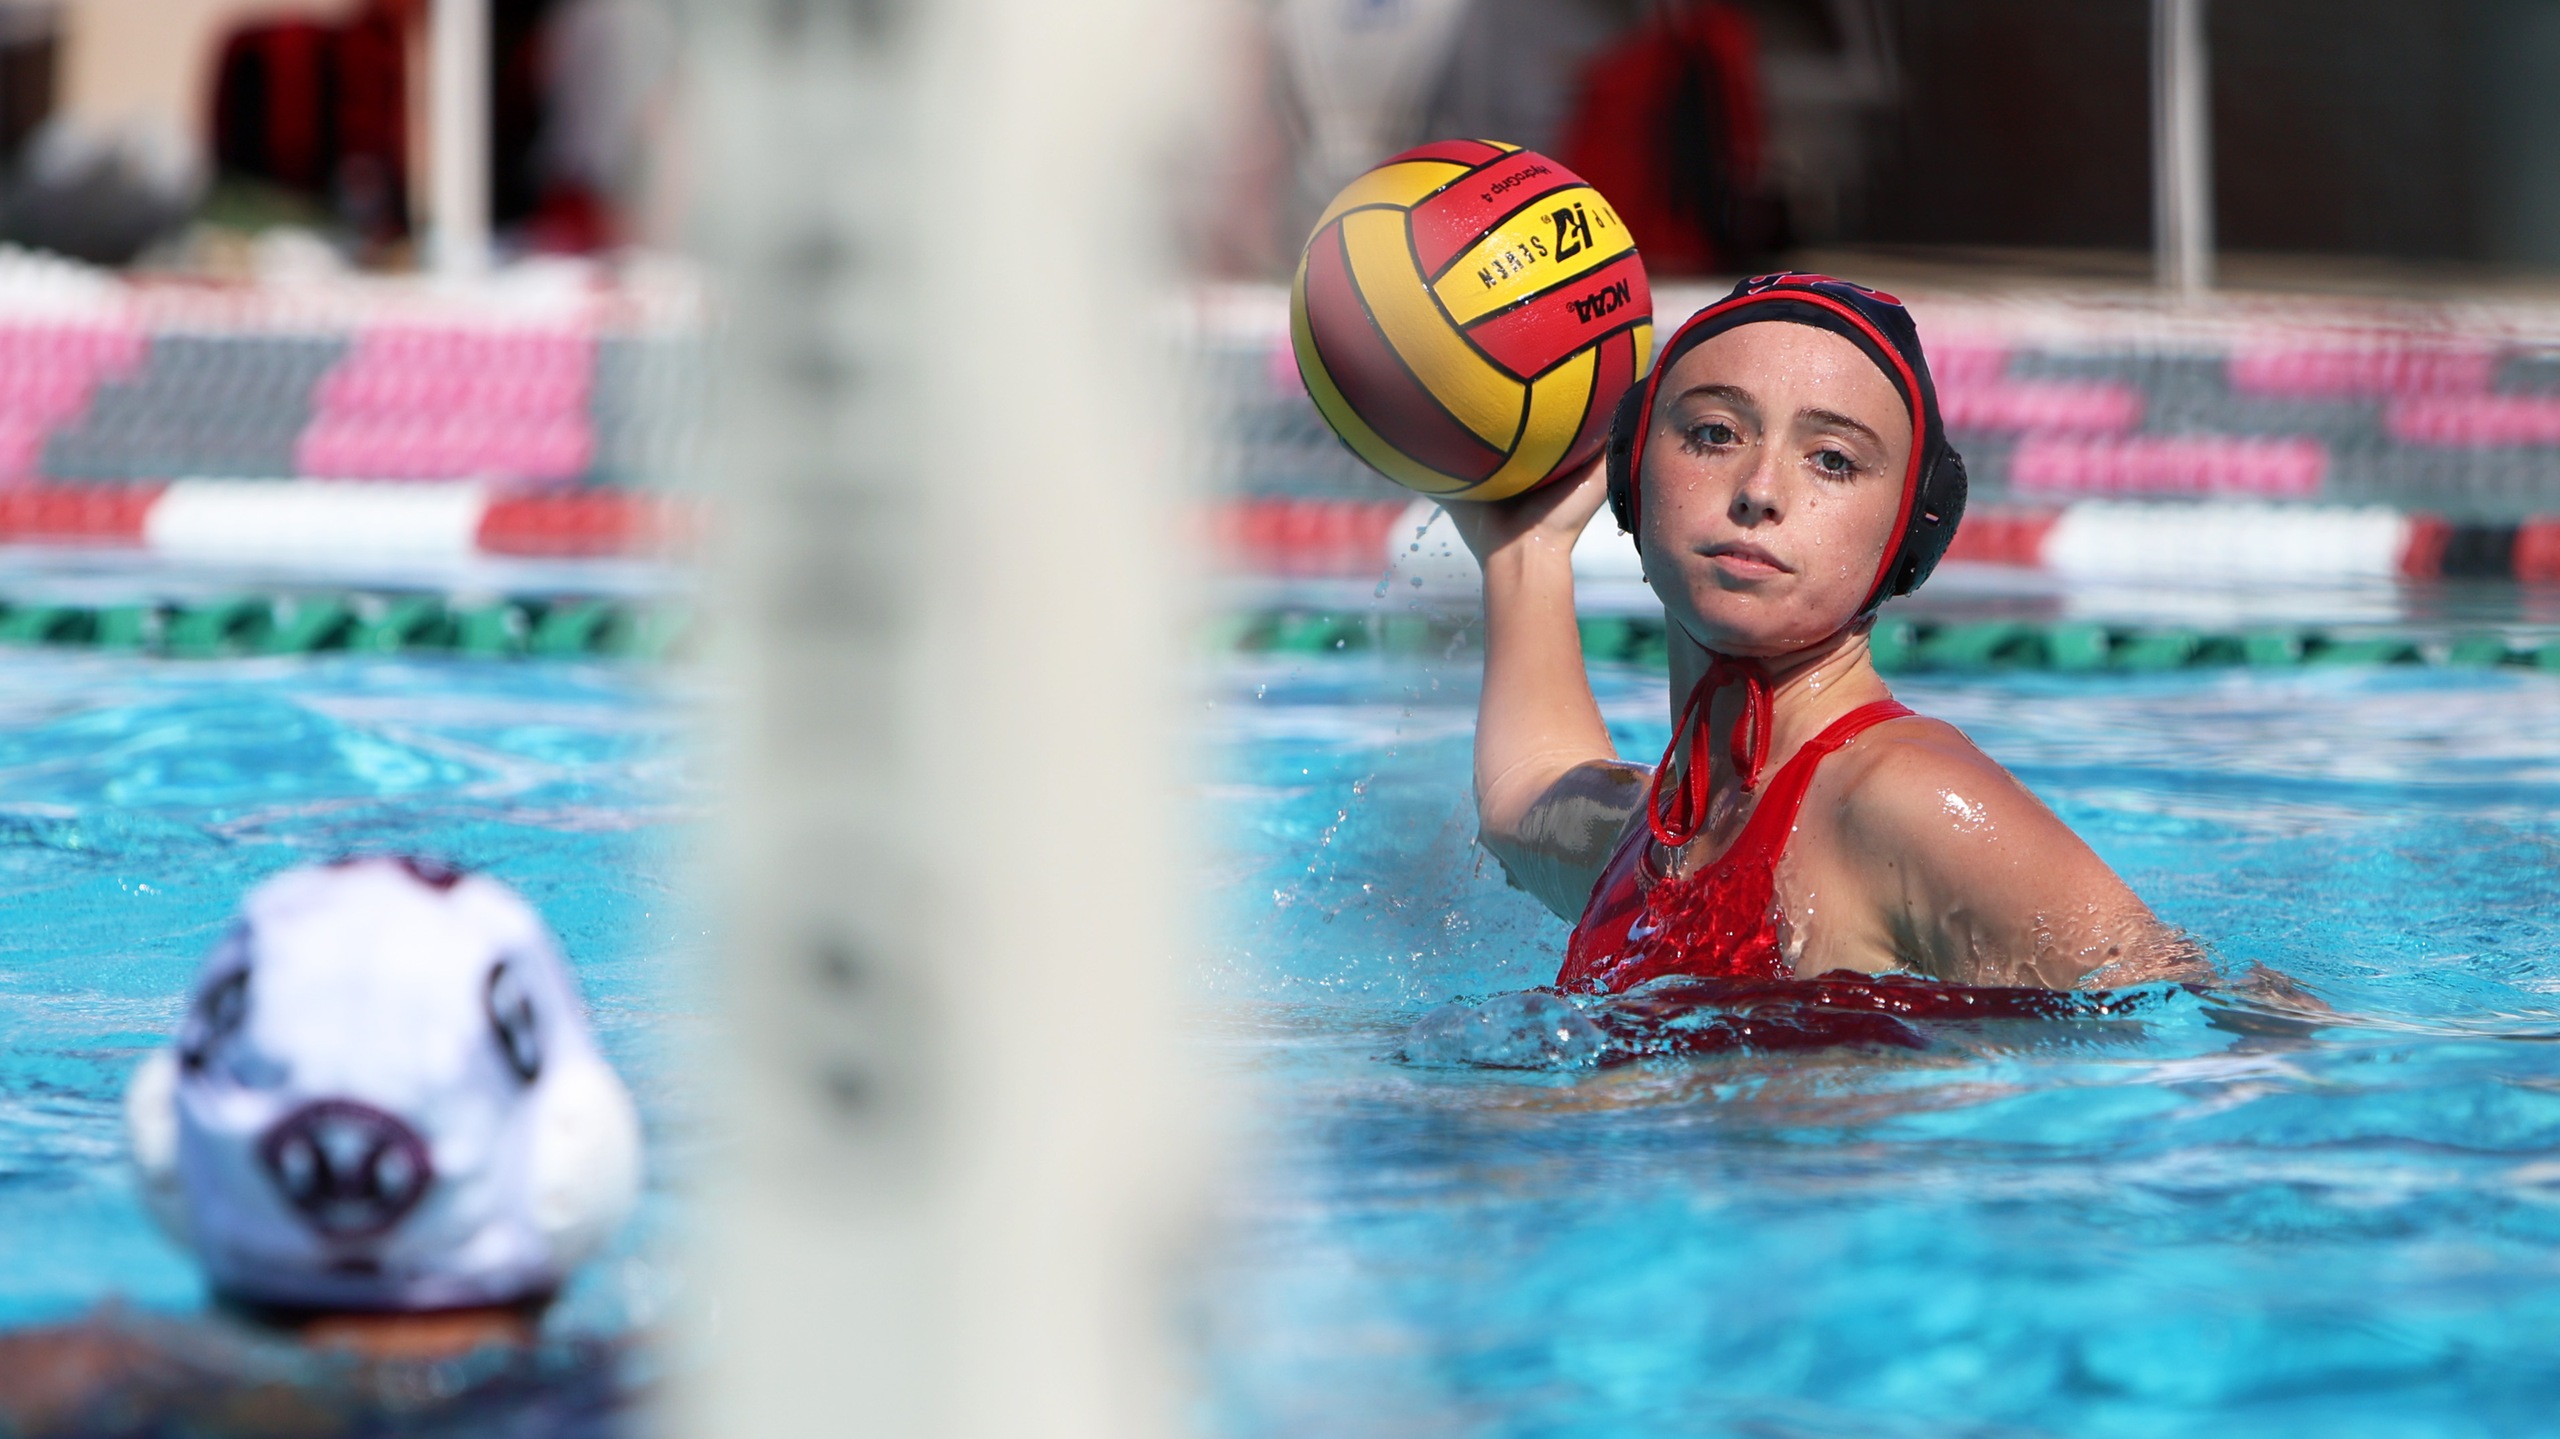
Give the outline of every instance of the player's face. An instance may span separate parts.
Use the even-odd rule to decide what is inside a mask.
[[[1850,622],[1872,586],[1898,514],[1912,439],[1911,420],[1894,386],[1856,346],[1837,334],[1788,321],[1740,325],[1691,348],[1669,369],[1657,394],[1644,456],[1641,546],[1647,578],[1674,619],[1710,650],[1734,656],[1773,657],[1818,643]]]

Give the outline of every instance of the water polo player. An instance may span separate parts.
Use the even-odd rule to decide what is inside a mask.
[[[71,1323],[0,1333],[0,1435],[623,1433],[641,1393],[615,1338],[555,1335],[535,1348],[545,1307],[636,1201],[643,1141],[631,1099],[590,1031],[576,980],[543,919],[502,882],[417,858],[381,856],[294,869],[258,885],[200,969],[178,1034],[139,1065],[125,1097],[131,1153],[149,1212],[202,1267],[219,1311],[202,1319],[109,1305]]]
[[[2197,947],[2167,926],[2053,813],[1955,728],[1897,704],[1872,663],[1867,640],[1878,605],[1921,584],[1947,548],[1965,505],[1965,470],[1946,439],[1915,324],[1894,298],[1824,276],[1757,277],[1688,321],[1621,406],[1604,458],[1588,471],[1500,503],[1451,505],[1452,519],[1483,567],[1487,651],[1474,765],[1482,838],[1518,884],[1576,923],[1558,985],[1573,991],[1619,991],[1663,975],[1764,978],[1903,969],[1964,983],[2101,986],[2203,975]],[[1635,542],[1669,622],[1673,740],[1652,771],[1616,758],[1582,664],[1569,553],[1605,498]]]
[[[373,857],[296,869],[266,881],[245,898],[238,923],[204,962],[180,1033],[139,1068],[126,1100],[133,1154],[152,1215],[199,1260],[214,1291],[233,1310],[356,1348],[412,1353],[450,1337],[469,1344],[523,1338],[575,1266],[597,1249],[637,1200],[642,1140],[630,1097],[590,1032],[576,980],[545,923],[525,901],[496,879],[413,858]]]

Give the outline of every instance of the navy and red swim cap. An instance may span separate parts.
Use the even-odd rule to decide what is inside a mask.
[[[1912,317],[1896,297],[1828,276],[1789,272],[1746,278],[1722,300],[1690,317],[1666,343],[1648,376],[1626,393],[1615,416],[1606,453],[1610,505],[1620,527],[1631,535],[1638,534],[1642,497],[1638,480],[1655,397],[1662,379],[1681,355],[1701,342],[1745,324],[1767,321],[1799,323],[1835,333],[1855,344],[1893,383],[1913,421],[1913,442],[1892,544],[1887,547],[1860,616],[1873,612],[1885,599],[1910,593],[1929,576],[1951,543],[1965,508],[1968,483],[1963,461],[1947,440],[1933,383]]]

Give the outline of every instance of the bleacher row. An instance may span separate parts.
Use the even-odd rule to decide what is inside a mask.
[[[140,282],[0,248],[0,500],[0,539],[136,536],[168,480],[469,479],[492,482],[481,541],[501,552],[604,553],[666,528],[649,513],[500,504],[515,492],[625,486],[688,476],[705,401],[703,306],[689,274],[522,273],[463,291],[375,278],[320,287],[223,287]],[[2062,538],[2129,522],[2118,501],[2385,510],[2405,516],[2404,573],[2502,573],[2543,580],[2560,531],[2560,304],[2475,305],[2232,297],[2182,309],[2137,296],[1914,296],[1951,426],[1973,469],[1975,498],[1959,557],[2013,564],[2044,564]],[[1285,295],[1269,287],[1220,287],[1193,293],[1186,354],[1198,397],[1217,524],[1228,551],[1262,574],[1369,573],[1404,495],[1351,457],[1312,411],[1287,352]],[[1713,297],[1706,289],[1664,287],[1657,312],[1666,322]]]
[[[344,334],[201,333],[16,325],[0,317],[0,481],[150,479],[180,477],[479,478],[532,484],[633,483],[672,465],[688,441],[684,419],[651,402],[649,370],[686,365],[688,342],[555,329],[510,332],[465,325],[383,325]]]
[[[136,283],[9,251],[0,255],[0,484],[218,478],[480,479],[518,488],[649,483],[681,470],[695,436],[703,387],[697,317],[593,276],[554,278],[535,290],[440,291],[420,283],[350,282],[322,293]]]
[[[2181,310],[2138,296],[1912,296],[1908,298],[1927,338],[1949,430],[1969,461],[1977,502],[2049,506],[2090,499],[2216,500],[2391,507],[2463,523],[2511,524],[2560,511],[2560,307],[2543,301],[2470,304],[2236,296]],[[1288,354],[1284,295],[1238,288],[1206,293],[1192,313],[1222,486],[1247,498],[1381,499],[1391,491],[1332,438],[1306,398]],[[1662,332],[1715,292],[1668,285],[1656,295]]]

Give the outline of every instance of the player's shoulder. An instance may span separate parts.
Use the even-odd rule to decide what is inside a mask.
[[[1876,724],[1854,738],[1840,751],[1839,758],[1864,776],[1889,781],[1959,778],[1974,774],[2006,774],[1961,729],[1943,720],[1919,714],[1907,714]]]
[[[1950,824],[1988,823],[2021,804],[2041,808],[2016,780],[1952,723],[1914,714],[1881,723],[1857,737],[1824,767],[1841,820],[1851,829],[1881,837],[1909,833],[1918,827],[1941,832]]]

